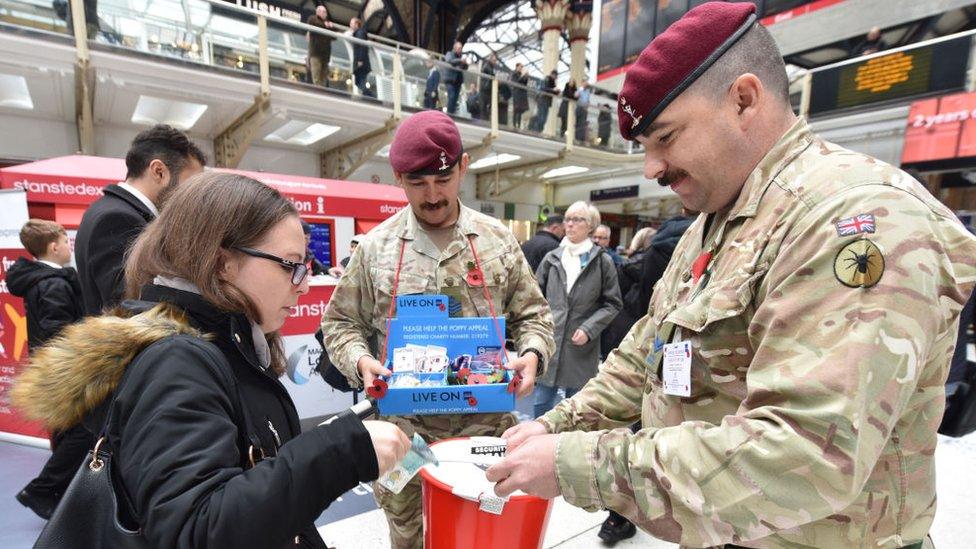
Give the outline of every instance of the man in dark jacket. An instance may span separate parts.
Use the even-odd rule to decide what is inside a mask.
[[[600,139],[600,146],[604,148],[608,148],[613,124],[612,116],[609,104],[603,104],[598,117],[598,135]]]
[[[640,280],[624,298],[624,307],[611,325],[607,339],[610,346],[607,352],[617,347],[632,325],[647,313],[654,284],[661,278],[680,239],[694,219],[691,214],[686,212],[680,216],[670,218],[663,223],[654,237],[648,250],[643,254]],[[614,511],[610,511],[608,517],[602,525],[598,535],[605,543],[612,544],[635,535],[636,527],[624,517]]]
[[[463,71],[467,70],[468,64],[462,55],[462,48],[463,46],[461,42],[455,42],[452,50],[445,57],[445,61],[453,67],[444,76],[444,82],[447,92],[448,97],[447,112],[452,115],[456,113],[458,100],[464,79],[464,75]]]
[[[513,126],[518,129],[521,129],[522,123],[522,116],[529,108],[527,87],[529,83],[529,78],[524,66],[522,63],[517,63],[514,72],[511,76],[511,81],[516,85],[512,87],[513,117]]]
[[[353,43],[353,73],[356,86],[364,96],[372,97],[376,96],[375,91],[368,86],[367,80],[368,76],[371,71],[371,63],[369,57],[369,48],[366,44]],[[363,26],[362,20],[358,18],[354,18],[350,20],[350,28],[353,32],[353,37],[364,41],[368,40],[368,34],[366,30]]]
[[[552,95],[559,92],[557,87],[556,80],[558,73],[554,69],[545,79],[542,85],[541,92],[538,97],[537,102],[537,112],[532,124],[530,125],[530,129],[539,132],[543,131],[547,122],[552,101]]]
[[[498,72],[498,60],[496,54],[491,54],[488,59],[482,62],[480,84],[479,88],[480,110],[480,115],[486,120],[490,119],[492,95],[492,81],[496,76]]]
[[[538,230],[534,236],[522,244],[521,248],[533,272],[535,272],[542,260],[548,252],[558,247],[562,239],[565,235],[565,229],[563,225],[563,216],[558,214],[549,216],[542,227]]]
[[[329,67],[333,37],[324,33],[308,32],[308,60],[313,84],[318,85],[328,86]],[[315,13],[307,18],[306,24],[325,30],[334,30],[334,26],[329,18],[328,9],[324,5],[320,5],[315,8]]]
[[[467,94],[465,102],[466,107],[472,119],[477,119],[481,118],[481,104],[480,95],[476,83],[471,83],[470,87]]]
[[[645,254],[639,287],[640,291],[636,305],[635,313],[639,313],[638,318],[646,314],[654,285],[662,276],[681,237],[695,219],[694,214],[690,212],[685,212],[681,215],[676,216],[664,221],[652,240],[650,248]]]
[[[431,60],[427,60],[427,65],[429,69],[426,85],[423,105],[425,109],[436,109],[437,107],[439,94],[438,89],[441,77],[440,71]]]
[[[67,233],[61,225],[47,220],[31,219],[20,230],[20,241],[35,260],[19,257],[7,274],[7,282],[11,293],[24,299],[27,319],[29,348],[32,352],[56,335],[65,326],[81,319],[83,315],[81,290],[75,270],[67,266],[71,260],[71,251]],[[18,501],[44,519],[48,519],[70,483],[79,465],[94,442],[92,437],[81,425],[51,433],[52,455],[38,476],[15,496]]]
[[[178,184],[203,170],[206,160],[205,155],[184,133],[167,125],[158,125],[137,135],[126,156],[127,175],[124,183],[106,186],[104,196],[90,206],[83,216],[76,238],[75,251],[86,314],[96,315],[121,300],[124,288],[123,262],[126,249],[147,224],[158,214],[158,210]]]

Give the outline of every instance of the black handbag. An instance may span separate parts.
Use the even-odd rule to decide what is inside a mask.
[[[96,548],[109,547],[123,549],[148,548],[152,545],[142,536],[140,531],[123,525],[119,519],[117,494],[112,482],[111,453],[103,447],[106,440],[104,436],[98,440],[77,472],[51,517],[35,544],[34,548]]]
[[[120,514],[119,498],[121,497],[127,511],[134,509],[124,489],[118,489],[115,485],[112,469],[112,447],[107,434],[112,417],[115,399],[124,385],[137,359],[132,360],[114,392],[97,442],[73,478],[52,515],[34,545],[35,549],[57,548],[86,549],[132,549],[153,547],[143,535],[133,519],[127,519],[131,512]],[[240,420],[245,427],[239,442],[246,460],[243,466],[249,468],[265,458],[253,424],[235,380],[234,385],[237,400],[234,404]],[[229,365],[217,354],[218,363],[226,371],[230,371]]]

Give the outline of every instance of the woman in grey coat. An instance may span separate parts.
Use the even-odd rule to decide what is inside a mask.
[[[566,235],[559,247],[551,251],[543,258],[536,275],[544,294],[549,302],[555,326],[556,350],[543,376],[535,386],[534,416],[539,417],[556,406],[559,388],[563,388],[567,399],[596,375],[600,357],[600,334],[623,307],[614,263],[601,247],[593,244],[589,236],[600,223],[599,212],[591,205],[581,201],[573,204],[567,209],[564,219]]]

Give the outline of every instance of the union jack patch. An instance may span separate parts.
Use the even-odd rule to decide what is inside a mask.
[[[859,215],[838,220],[835,224],[839,236],[849,236],[864,233],[875,233],[875,217],[871,214],[859,214]]]

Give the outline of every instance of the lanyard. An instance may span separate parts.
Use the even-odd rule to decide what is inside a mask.
[[[489,311],[499,338],[500,348],[499,354],[501,363],[507,362],[507,357],[505,351],[504,335],[500,327],[494,307],[492,297],[486,283],[480,261],[473,243],[473,235],[468,235],[468,243],[474,259],[477,277],[480,282],[489,307]],[[395,306],[406,241],[401,236],[401,243],[397,265],[395,270],[394,283],[391,293],[391,301],[386,320],[386,333],[383,347],[381,351],[381,363],[385,360],[388,346],[391,321],[395,313]]]

